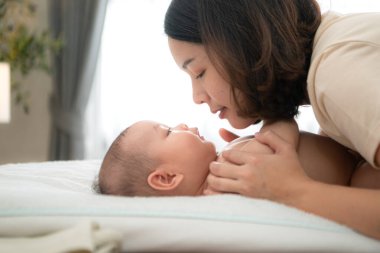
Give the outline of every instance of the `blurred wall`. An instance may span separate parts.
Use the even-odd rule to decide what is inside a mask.
[[[35,162],[46,161],[49,155],[50,135],[51,121],[49,105],[50,95],[52,91],[52,81],[50,76],[41,71],[33,71],[24,79],[16,75],[15,79],[19,79],[30,92],[29,102],[30,108],[30,112],[27,116],[20,107],[16,107],[12,102],[11,118],[11,122],[7,124],[0,123],[0,164],[24,162]],[[48,0],[33,1],[37,4],[37,14],[35,19],[37,31],[48,28]]]

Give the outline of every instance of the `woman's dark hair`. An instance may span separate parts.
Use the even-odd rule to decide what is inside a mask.
[[[198,1],[189,0],[180,0],[178,1],[172,1],[168,8],[166,13],[164,26],[165,32],[168,36],[174,39],[190,42],[197,43],[202,43],[198,22],[199,22],[197,7],[198,5]]]
[[[308,102],[306,82],[310,61],[314,36],[322,20],[318,3],[314,0],[235,0],[231,1],[221,0],[172,0],[165,17],[165,33],[170,37],[178,40],[203,44],[212,63],[231,85],[233,97],[238,106],[240,115],[244,117],[258,117],[264,119],[290,119],[298,113],[298,106]],[[239,93],[246,97],[242,100],[237,97]]]

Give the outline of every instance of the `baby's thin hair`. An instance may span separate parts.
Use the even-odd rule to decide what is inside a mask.
[[[136,143],[129,143],[124,140],[128,130],[128,127],[117,137],[111,145],[106,154],[101,165],[100,171],[98,177],[94,180],[93,189],[100,194],[128,196],[148,196],[157,195],[156,191],[149,186],[147,182],[147,178],[156,164],[156,161],[148,156],[142,148],[134,144]]]

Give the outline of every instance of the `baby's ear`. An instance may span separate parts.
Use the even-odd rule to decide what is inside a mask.
[[[176,173],[172,173],[168,172],[163,169],[157,169],[150,174],[149,175],[147,179],[148,184],[154,189],[164,191],[173,190],[177,188],[180,184],[184,178],[183,174]]]

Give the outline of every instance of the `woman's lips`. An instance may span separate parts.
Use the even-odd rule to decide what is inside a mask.
[[[220,119],[224,119],[225,117],[226,112],[226,108],[224,106],[223,108],[219,110],[219,117]]]
[[[218,115],[220,119],[224,119],[225,117],[226,111],[226,107],[222,107],[216,110],[212,110],[210,111],[214,114],[218,114],[219,112],[219,115]]]

